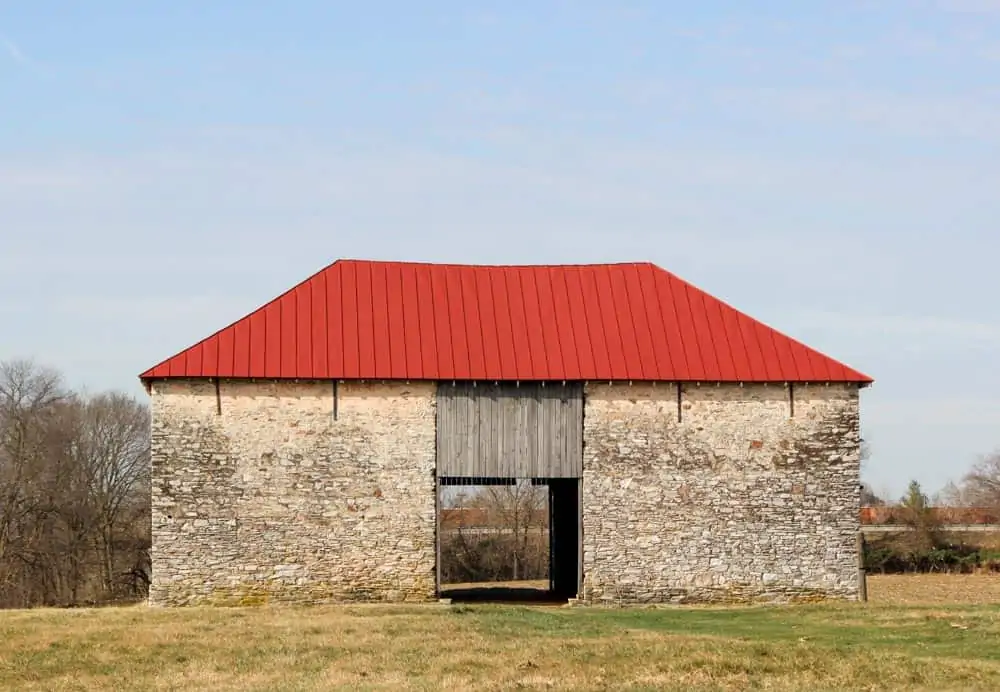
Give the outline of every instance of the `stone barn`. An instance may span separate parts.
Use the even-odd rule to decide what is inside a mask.
[[[553,591],[564,598],[628,603],[858,598],[856,535],[859,529],[859,393],[872,379],[760,323],[657,266],[645,263],[567,266],[471,266],[343,260],[334,263],[267,304],[140,375],[152,400],[152,604],[433,600],[439,595],[439,487],[467,479],[529,479],[549,485],[554,539],[551,560]]]

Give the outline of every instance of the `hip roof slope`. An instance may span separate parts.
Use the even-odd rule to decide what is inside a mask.
[[[871,378],[759,322],[665,270],[650,263],[561,265],[466,265],[354,260],[338,260],[250,314],[142,373],[142,380],[183,377],[295,379],[712,381],[727,382],[872,382]]]

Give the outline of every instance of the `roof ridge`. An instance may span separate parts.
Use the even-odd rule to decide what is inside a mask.
[[[530,268],[534,269],[608,267],[651,266],[663,269],[648,261],[630,261],[563,263],[498,263],[494,264],[482,263],[443,262],[402,260],[387,260],[344,257],[336,260],[329,266],[342,263],[376,264],[411,266],[469,268],[500,269],[513,269]]]

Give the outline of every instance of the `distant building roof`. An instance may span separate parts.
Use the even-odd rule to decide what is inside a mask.
[[[141,379],[195,377],[306,379],[476,380],[533,381],[550,380],[782,382],[872,382],[871,378],[755,320],[657,266],[650,263],[542,266],[480,266],[339,260],[238,321],[142,373]]]
[[[989,525],[1000,524],[1000,513],[995,508],[977,507],[961,507],[938,506],[929,508],[930,517],[934,521],[943,525]],[[860,513],[860,524],[865,525],[885,525],[905,523],[910,517],[906,509],[896,505],[862,507]]]
[[[441,529],[456,530],[460,528],[478,529],[483,528],[510,528],[514,522],[508,513],[483,507],[462,507],[446,508],[442,507],[440,511]],[[528,525],[536,527],[547,527],[549,522],[548,510],[536,508],[532,510],[528,516],[520,516],[521,526]]]

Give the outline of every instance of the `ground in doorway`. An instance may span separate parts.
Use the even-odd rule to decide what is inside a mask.
[[[441,585],[441,598],[448,598],[455,602],[501,602],[513,604],[556,603],[566,603],[568,599],[555,596],[550,590],[549,580],[521,580],[502,582],[470,582]]]

